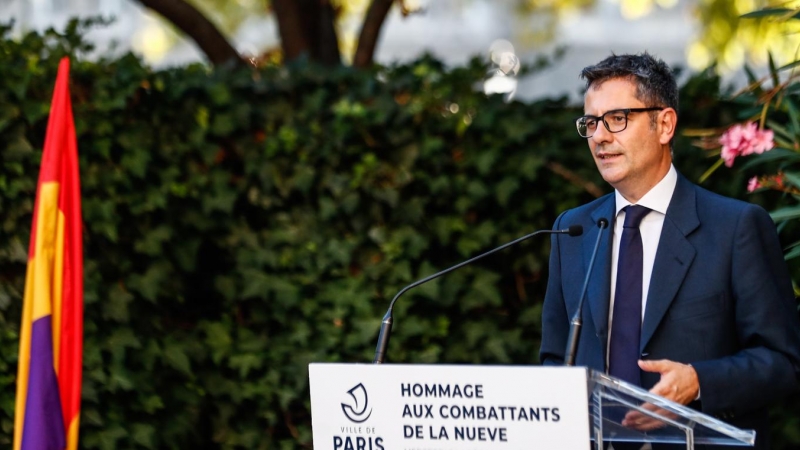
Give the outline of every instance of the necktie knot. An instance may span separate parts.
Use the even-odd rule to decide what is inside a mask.
[[[623,208],[626,212],[623,227],[626,228],[638,228],[643,218],[652,210],[646,207],[638,205],[629,205]]]

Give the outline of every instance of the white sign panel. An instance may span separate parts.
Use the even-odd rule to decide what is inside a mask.
[[[560,367],[420,365],[331,364],[313,364],[309,365],[314,450],[529,450],[534,449],[563,450],[590,449],[588,414],[587,377],[586,368]]]

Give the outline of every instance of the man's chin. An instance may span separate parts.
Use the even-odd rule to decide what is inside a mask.
[[[625,177],[623,173],[615,170],[603,170],[601,167],[600,173],[605,182],[611,185],[616,189],[618,184],[622,183]]]

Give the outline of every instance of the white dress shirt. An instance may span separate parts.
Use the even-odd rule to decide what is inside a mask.
[[[637,204],[653,210],[642,219],[639,227],[642,239],[643,252],[642,309],[642,321],[645,313],[650,282],[657,249],[667,210],[677,182],[677,171],[672,165],[663,179],[641,198]],[[625,216],[623,208],[631,204],[619,192],[615,190],[616,213],[613,232],[610,303],[609,310],[609,343],[611,334],[619,252],[619,248]]]

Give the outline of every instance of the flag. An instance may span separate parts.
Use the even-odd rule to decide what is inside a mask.
[[[69,91],[69,58],[63,58],[60,63],[49,118],[39,176],[32,223],[22,316],[15,411],[14,450],[72,450],[77,449],[82,373],[83,295],[83,263],[81,209],[76,137]]]

